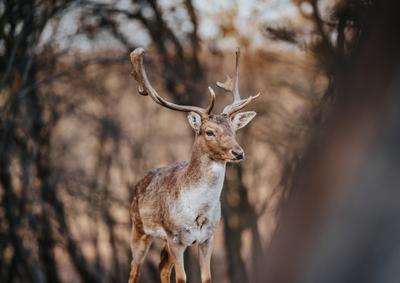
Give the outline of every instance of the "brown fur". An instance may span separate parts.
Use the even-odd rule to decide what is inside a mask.
[[[144,235],[143,224],[139,211],[139,205],[144,203],[158,209],[154,209],[154,215],[148,217],[161,220],[165,229],[171,232],[167,209],[170,203],[179,196],[180,191],[190,184],[196,183],[202,175],[208,173],[201,169],[207,166],[207,159],[215,161],[223,161],[234,159],[229,153],[234,147],[239,147],[235,138],[235,134],[229,121],[225,116],[219,115],[210,115],[209,118],[204,120],[202,124],[202,130],[197,136],[192,149],[192,156],[190,162],[183,161],[164,167],[150,170],[136,185],[134,191],[131,209],[133,226],[134,224],[138,232]],[[205,135],[205,130],[212,129],[215,134],[215,138],[211,139]],[[148,185],[153,184],[153,186]]]
[[[219,200],[225,175],[226,162],[240,162],[244,157],[243,151],[236,141],[235,130],[245,126],[255,116],[255,112],[236,113],[260,95],[252,96],[242,100],[238,89],[239,69],[239,49],[236,50],[235,79],[231,79],[228,75],[226,82],[216,84],[233,95],[234,101],[225,107],[221,115],[210,114],[215,103],[215,93],[210,86],[210,101],[207,108],[179,105],[167,101],[161,97],[151,85],[145,72],[143,62],[144,48],[136,48],[130,55],[132,66],[132,74],[139,85],[139,93],[143,95],[149,95],[156,103],[173,110],[188,112],[188,122],[197,133],[190,162],[181,162],[165,167],[150,171],[135,187],[132,205],[132,234],[131,241],[132,259],[129,283],[137,283],[139,270],[154,237],[160,238],[166,241],[166,245],[160,265],[161,279],[163,283],[169,283],[170,268],[174,265],[177,283],[186,283],[186,276],[184,268],[183,254],[187,246],[199,241],[199,258],[202,283],[210,282],[211,275],[210,266],[212,250],[213,235],[221,216],[221,209]]]
[[[210,115],[202,118],[201,128],[197,135],[193,147],[190,162],[183,161],[164,167],[151,170],[138,182],[134,189],[131,210],[132,224],[133,222],[132,253],[140,253],[140,258],[133,261],[131,275],[129,283],[137,282],[139,273],[140,263],[143,259],[143,253],[148,248],[150,239],[146,238],[145,227],[161,227],[166,234],[163,239],[168,242],[177,238],[178,244],[174,249],[168,250],[168,244],[162,252],[162,259],[159,266],[161,279],[163,283],[169,282],[170,272],[174,264],[177,275],[177,282],[186,282],[183,266],[183,250],[177,246],[182,245],[179,238],[187,232],[175,224],[174,215],[170,215],[170,207],[184,191],[194,187],[200,182],[206,181],[209,188],[213,189],[217,184],[219,176],[212,172],[211,163],[224,163],[228,161],[234,161],[235,156],[232,154],[232,150],[243,152],[236,140],[234,127],[228,117],[223,115]],[[210,223],[206,215],[209,208],[207,203],[204,207],[200,207],[197,216],[193,221],[200,230],[206,225],[215,231],[218,221]],[[203,278],[203,282],[211,282],[209,278],[209,264],[212,248],[208,240],[203,246],[203,264],[208,271],[204,272],[207,277]],[[212,130],[212,137],[206,134]]]
[[[170,276],[173,265],[172,259],[168,252],[168,248],[169,247],[165,246],[162,251],[161,254],[161,260],[159,266],[160,275],[161,281],[163,283],[169,283]]]
[[[140,265],[138,265],[134,267],[131,267],[131,269],[129,278],[129,282],[137,282],[140,274]]]
[[[202,119],[202,123],[200,132],[198,136],[197,135],[197,140],[205,153],[213,160],[229,161],[233,161],[234,157],[231,153],[231,149],[237,149],[242,151],[236,140],[235,131],[233,126],[230,120],[227,116],[223,115],[210,115],[207,117]],[[215,133],[215,137],[208,137],[206,133],[207,130],[211,130]]]

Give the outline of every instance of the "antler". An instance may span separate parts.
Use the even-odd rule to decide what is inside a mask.
[[[203,116],[210,113],[214,105],[215,99],[215,94],[211,87],[208,88],[210,92],[210,101],[207,107],[203,108],[195,106],[184,105],[180,105],[167,101],[160,96],[152,86],[148,79],[143,65],[143,61],[144,49],[139,47],[134,50],[130,55],[130,58],[132,66],[132,70],[131,74],[138,83],[139,84],[138,89],[139,94],[146,96],[149,95],[156,103],[161,105],[167,108],[174,110],[186,112],[194,112],[199,114]]]
[[[239,89],[239,67],[240,49],[241,48],[237,47],[235,53],[236,57],[235,70],[235,78],[234,80],[228,75],[224,83],[216,82],[217,86],[232,94],[233,98],[233,102],[224,108],[222,114],[229,116],[237,112],[243,108],[260,95],[260,93],[256,94],[255,96],[251,96],[245,99],[241,99]]]

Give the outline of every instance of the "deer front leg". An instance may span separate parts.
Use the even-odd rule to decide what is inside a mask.
[[[211,273],[210,266],[211,258],[213,247],[213,235],[212,237],[203,243],[199,244],[199,257],[200,265],[201,277],[202,283],[211,283]]]
[[[139,277],[141,264],[143,263],[144,259],[147,254],[152,241],[151,237],[147,235],[138,233],[133,224],[131,239],[131,248],[132,254],[131,269],[128,283],[137,283]]]
[[[176,283],[186,283],[186,274],[184,268],[184,252],[186,248],[187,247],[182,245],[171,243],[169,243],[169,247],[168,248],[175,270]]]

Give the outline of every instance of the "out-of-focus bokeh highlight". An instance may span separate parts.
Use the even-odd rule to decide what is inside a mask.
[[[208,87],[234,71],[234,48],[241,47],[240,90],[243,98],[261,91],[261,97],[248,108],[259,113],[253,122],[239,133],[239,140],[248,157],[241,165],[228,165],[222,198],[222,222],[217,232],[212,262],[213,282],[232,283],[257,282],[285,283],[300,282],[400,282],[400,191],[400,70],[399,1],[349,0],[257,0],[253,1],[147,0],[3,0],[0,6],[0,282],[127,282],[130,263],[130,202],[133,187],[146,170],[189,158],[194,133],[188,125],[184,114],[168,110],[137,94],[137,84],[130,75],[129,52],[142,45],[146,50],[145,63],[151,81],[163,97],[180,104],[204,105]],[[161,243],[155,241],[143,266],[140,282],[159,282],[158,268]],[[200,283],[196,245],[187,250],[185,262],[189,282]],[[221,111],[231,97],[218,89],[216,111]]]

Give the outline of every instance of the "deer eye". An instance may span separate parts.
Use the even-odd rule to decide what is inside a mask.
[[[206,135],[209,136],[215,136],[214,132],[211,130],[206,130]]]

